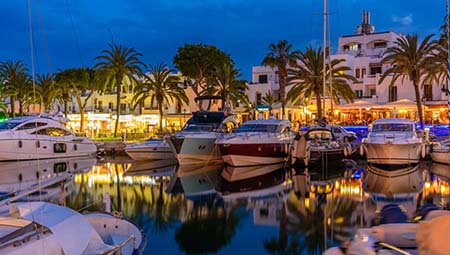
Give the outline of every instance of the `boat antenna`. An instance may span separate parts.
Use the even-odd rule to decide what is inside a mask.
[[[325,73],[326,65],[326,33],[327,13],[327,0],[324,0],[323,9],[323,71],[322,69],[323,78],[322,76],[323,82],[323,100],[323,116],[321,117],[325,118],[326,112],[326,97],[325,99],[326,93],[326,71]]]

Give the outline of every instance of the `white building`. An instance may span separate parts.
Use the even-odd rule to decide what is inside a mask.
[[[367,12],[363,12],[362,24],[358,25],[356,34],[340,36],[338,42],[338,51],[330,57],[336,59],[344,59],[346,65],[352,69],[352,75],[356,77],[358,81],[350,85],[357,96],[357,100],[363,100],[380,105],[373,109],[361,109],[367,114],[372,114],[374,118],[396,115],[400,115],[404,117],[414,118],[416,114],[417,110],[412,108],[404,108],[395,109],[392,106],[386,107],[383,112],[383,106],[389,103],[402,99],[408,99],[415,102],[415,95],[412,82],[406,77],[402,83],[402,79],[397,80],[394,86],[390,86],[391,77],[388,77],[380,84],[380,78],[383,72],[387,70],[390,66],[380,64],[386,49],[394,45],[395,40],[403,35],[391,31],[381,32],[375,32],[375,28],[370,23],[370,14]],[[260,97],[269,92],[276,94],[279,87],[277,74],[277,70],[268,67],[260,66],[255,66],[252,71],[252,81],[249,85],[249,97],[252,102],[260,102]],[[440,122],[446,121],[446,95],[443,93],[439,84],[426,84],[421,90],[422,100],[424,104],[425,118],[428,121],[440,119]],[[287,112],[292,115],[291,120],[305,113],[310,113],[314,118],[315,108],[313,106],[315,103],[313,99],[306,107],[298,106],[292,106]],[[333,114],[340,114],[340,117],[349,118],[349,114],[337,111]],[[290,91],[288,87],[286,91]]]

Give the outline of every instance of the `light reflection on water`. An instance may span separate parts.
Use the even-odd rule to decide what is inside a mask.
[[[426,163],[415,169],[388,172],[374,169],[364,171],[362,179],[348,177],[314,181],[306,187],[304,175],[295,175],[290,170],[276,169],[271,173],[248,180],[229,183],[219,177],[223,166],[190,167],[179,169],[170,162],[133,163],[128,160],[117,159],[98,162],[94,159],[65,160],[66,167],[61,167],[61,161],[22,162],[1,164],[0,192],[4,196],[18,190],[36,187],[36,178],[40,177],[40,185],[52,184],[40,193],[33,194],[24,200],[36,200],[41,199],[63,204],[80,211],[87,210],[92,211],[101,209],[104,194],[109,193],[113,210],[122,211],[125,216],[138,224],[146,234],[148,239],[146,254],[207,253],[230,254],[234,253],[281,254],[320,254],[325,249],[351,237],[357,228],[371,226],[379,221],[378,213],[385,204],[399,203],[409,218],[413,218],[418,207],[422,205],[425,197],[430,196],[437,205],[446,206],[449,201],[449,166]],[[58,178],[66,178],[63,185]],[[307,188],[312,192],[305,196]]]

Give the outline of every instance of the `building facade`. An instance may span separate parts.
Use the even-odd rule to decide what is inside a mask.
[[[413,84],[407,77],[398,80],[390,87],[392,76],[387,76],[384,81],[380,82],[381,76],[390,66],[381,63],[386,50],[390,47],[394,46],[394,42],[403,35],[391,31],[375,32],[374,26],[370,24],[370,13],[363,11],[362,22],[357,28],[357,33],[350,35],[340,36],[338,40],[338,48],[336,53],[331,55],[331,59],[345,59],[344,64],[351,68],[350,73],[359,81],[350,83],[351,88],[355,92],[357,101],[363,101],[372,107],[359,108],[356,104],[354,108],[341,101],[340,105],[347,105],[344,107],[336,106],[333,114],[335,119],[345,122],[358,122],[358,120],[372,120],[377,118],[394,116],[410,118],[417,118],[417,111]],[[425,84],[421,89],[422,100],[424,107],[426,123],[448,123],[447,112],[446,95],[442,90],[442,84]],[[263,66],[257,66],[252,68],[252,81],[249,85],[249,97],[252,102],[260,102],[265,93],[277,94],[279,85],[276,69]],[[288,120],[301,120],[314,119],[316,115],[315,99],[302,105],[291,106],[287,104]],[[328,100],[326,103],[328,110],[331,106]],[[288,86],[286,91],[290,91]],[[274,111],[278,113],[276,108]]]

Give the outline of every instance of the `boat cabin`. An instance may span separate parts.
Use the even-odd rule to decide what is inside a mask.
[[[269,119],[265,120],[251,120],[244,123],[238,128],[233,132],[236,133],[245,133],[249,132],[264,133],[289,133],[291,130],[290,122],[285,120]]]

